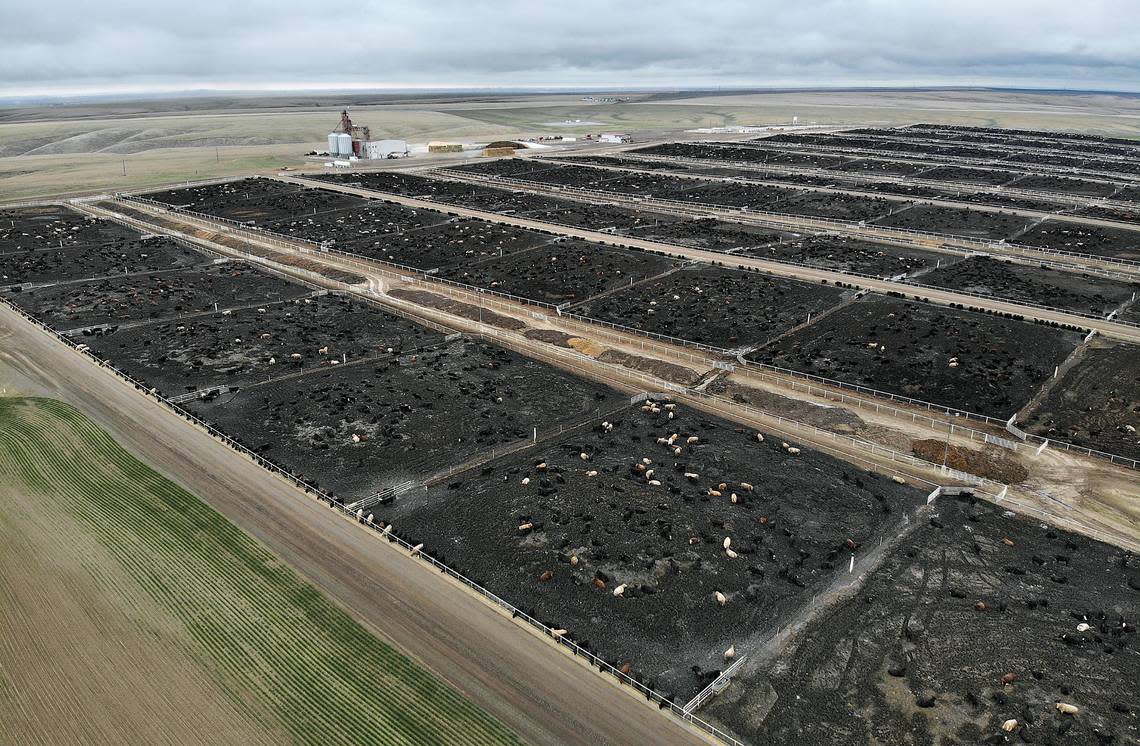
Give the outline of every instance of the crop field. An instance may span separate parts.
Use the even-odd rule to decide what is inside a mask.
[[[1023,419],[1024,430],[1046,437],[1066,440],[1082,446],[1140,460],[1140,347],[1095,340],[1082,357]]]
[[[989,257],[977,256],[925,274],[915,280],[920,284],[965,291],[1006,299],[1015,302],[1023,302],[1103,316],[1131,299],[1140,289],[1140,284],[1115,281],[1097,276],[1057,270],[1041,266],[1018,264]]]
[[[738,255],[763,259],[768,258],[805,264],[821,268],[862,273],[882,277],[891,277],[958,260],[956,255],[875,243],[841,236],[817,235],[794,241],[743,250]]]
[[[189,248],[173,240],[160,237],[141,239],[136,235],[108,242],[75,243],[63,248],[48,247],[0,253],[0,285],[19,286],[63,282],[151,271],[184,268],[212,263],[214,259],[201,252]]]
[[[0,254],[32,251],[42,249],[127,241],[138,237],[134,232],[110,220],[86,216],[61,206],[44,206],[0,211]]]
[[[1124,259],[1140,260],[1140,232],[1116,228],[1087,225],[1069,224],[1052,221],[1046,221],[1016,238],[1017,243],[1051,249]]]
[[[220,308],[293,300],[313,293],[308,288],[266,274],[240,262],[226,261],[206,267],[138,275],[109,277],[96,280],[40,287],[20,292],[6,291],[3,295],[56,329],[63,330],[174,318],[215,310],[215,303]]]
[[[904,210],[900,210],[886,217],[873,221],[877,225],[986,239],[999,239],[1006,238],[1021,230],[1030,222],[1029,218],[1002,212],[986,212],[925,205],[917,205]]]
[[[750,742],[819,745],[862,743],[948,744],[953,743],[1133,744],[1138,741],[1136,680],[1140,680],[1140,652],[1135,635],[1140,607],[1140,561],[1122,550],[965,498],[940,497],[933,506],[934,513],[896,547],[855,596],[820,615],[773,661],[746,669],[700,713]],[[1056,702],[1076,706],[1075,715],[1059,711]]]
[[[362,302],[331,295],[293,300],[264,307],[216,313],[180,321],[164,321],[109,331],[87,340],[92,352],[101,358],[113,360],[117,368],[170,396],[191,391],[228,391],[278,378],[363,360],[381,358],[387,361],[442,343],[444,336]]]
[[[1002,317],[871,295],[840,309],[749,356],[758,361],[994,417],[1005,419],[1016,412],[1080,342],[1082,334]]]
[[[0,628],[9,644],[0,647],[4,683],[0,706],[5,741],[16,743],[233,743],[517,743],[516,739],[496,721],[367,630],[224,517],[126,452],[107,434],[70,406],[49,399],[0,398],[0,492],[6,509],[0,526],[5,602],[0,611]]]
[[[605,388],[495,346],[465,338],[418,353],[391,353],[382,361],[345,366],[240,389],[236,394],[187,403],[192,412],[258,453],[306,481],[349,502],[409,480],[420,481],[484,450],[512,444],[565,423],[575,422],[616,405],[620,397]]]
[[[850,546],[861,547],[897,530],[904,516],[925,498],[924,493],[807,449],[793,455],[770,437],[758,443],[756,433],[686,408],[660,405],[646,411],[636,406],[593,429],[498,460],[422,493],[407,494],[377,509],[377,517],[503,597],[554,626],[568,629],[575,640],[683,703],[717,675],[731,645],[743,651],[765,639],[786,614],[793,613],[834,577],[846,572]],[[674,446],[657,443],[675,434]]]
[[[613,290],[664,272],[671,266],[672,260],[660,255],[568,239],[521,254],[509,255],[470,266],[445,269],[439,274],[445,278],[534,300],[555,304],[583,301],[605,291]]]
[[[848,293],[841,288],[770,276],[753,272],[700,265],[691,265],[659,278],[593,301],[577,309],[582,314],[613,323],[722,348],[746,347],[765,342],[839,303]]]

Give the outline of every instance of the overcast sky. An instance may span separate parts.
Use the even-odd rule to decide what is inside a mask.
[[[523,0],[388,0],[384,2],[217,0],[56,0],[48,4],[0,1],[0,95],[215,88],[550,86],[612,87],[905,85],[930,84],[1083,88],[1140,91],[1140,0],[650,0]]]

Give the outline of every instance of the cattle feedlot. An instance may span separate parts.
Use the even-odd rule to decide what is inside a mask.
[[[475,597],[512,621],[508,634],[540,639],[551,661],[568,657],[600,696],[660,723],[662,742],[753,744],[1140,744],[1140,260],[1140,142],[1039,131],[916,125],[730,137],[704,134],[576,152],[521,148],[516,156],[302,170],[0,208],[0,300],[15,324],[80,358],[91,374],[125,382],[180,427],[210,434],[303,498],[386,552],[433,569],[429,594],[447,599]],[[377,726],[415,735],[441,728],[440,743],[516,742],[506,725],[431,676],[447,674],[430,659],[406,659],[327,603],[307,605],[308,586],[240,542],[222,550],[258,560],[243,570],[249,604],[307,617],[320,671],[288,667],[236,607],[198,627],[173,598],[155,597],[211,644],[211,656],[263,656],[270,715],[299,742],[337,721],[351,741]],[[66,430],[70,446],[127,464],[147,500],[191,506],[166,526],[171,543],[214,513],[132,460],[70,406],[0,397],[0,435]],[[57,454],[28,485],[58,481],[77,495],[45,509],[96,523],[64,473],[79,458]],[[413,703],[409,721],[383,727],[386,699],[370,699],[364,677],[388,680],[390,699]],[[318,714],[296,705],[330,687],[341,709]],[[301,520],[272,500],[258,509],[265,521]],[[318,548],[327,567],[341,564],[334,535]],[[90,509],[122,518],[130,508],[90,499]],[[264,714],[237,695],[235,713],[255,721]],[[655,743],[655,733],[624,733],[617,743]],[[0,453],[0,472],[23,473]],[[329,659],[355,674],[342,683]]]

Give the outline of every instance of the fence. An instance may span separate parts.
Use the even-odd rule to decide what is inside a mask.
[[[1066,210],[1104,204],[1101,199],[1081,198],[1077,195],[1065,195],[1058,193],[1029,191],[1014,188],[980,189],[971,193],[992,194],[1032,197],[1039,200],[1064,201],[1054,210],[979,202],[965,202],[955,199],[955,195],[925,195],[886,190],[869,190],[862,188],[859,180],[834,171],[823,171],[836,177],[836,183],[825,185],[797,182],[779,178],[779,174],[759,166],[746,167],[731,166],[738,169],[755,172],[756,177],[728,176],[676,171],[667,172],[669,176],[697,181],[760,185],[809,191],[822,194],[857,192],[865,196],[903,203],[928,204],[945,204],[965,208],[975,208],[985,211],[1015,211],[1035,217],[1046,218]],[[660,175],[662,171],[654,169],[638,169],[634,165],[588,162],[589,167],[625,172]],[[563,160],[557,155],[542,160],[579,166],[572,158]],[[668,163],[670,158],[637,157],[634,161]],[[698,161],[702,165],[725,164],[732,163],[703,159],[685,159]],[[935,187],[943,182],[921,180],[922,183],[908,182],[915,185]],[[1093,220],[1071,215],[1067,219],[1082,222]],[[886,180],[873,183],[898,185],[898,181]],[[959,184],[955,191],[960,192],[963,185]],[[446,167],[442,170],[450,170],[457,167]]]
[[[1034,199],[1063,202],[1068,206],[1077,207],[1107,203],[1099,199],[1094,202],[1081,199],[1078,195],[963,182],[945,181],[914,176],[881,176],[870,173],[839,172],[826,168],[754,161],[726,160],[696,156],[658,156],[630,151],[619,154],[623,158],[638,161],[666,163],[691,162],[704,166],[718,166],[750,171],[783,173],[793,175],[826,176],[833,179],[839,179],[856,186],[868,184],[911,184],[956,192],[959,196],[964,191],[971,193],[1005,194]],[[1127,208],[1129,203],[1108,201],[1108,206]],[[540,156],[544,161],[550,157]]]
[[[924,161],[936,165],[953,164],[976,168],[988,168],[1032,175],[1054,176],[1060,174],[1071,176],[1077,174],[1088,175],[1094,178],[1103,178],[1107,174],[1086,171],[1078,168],[1055,166],[1038,162],[1031,165],[1039,171],[1022,170],[1015,167],[1019,164],[1006,163],[997,165],[984,159],[934,154],[917,154],[897,153],[889,150],[851,147],[844,145],[823,145],[803,143],[767,142],[762,138],[741,143],[720,143],[710,142],[705,144],[724,146],[742,145],[760,150],[801,151],[813,151],[827,153],[854,153],[877,157],[881,160],[920,162]],[[1133,175],[1121,173],[1120,178],[1132,179]]]
[[[452,180],[485,183],[499,183],[559,193],[573,193],[596,199],[632,203],[641,207],[652,207],[658,205],[694,213],[708,213],[714,211],[729,213],[731,217],[757,217],[771,221],[775,227],[787,228],[790,221],[796,227],[805,225],[812,228],[865,234],[868,230],[890,236],[915,236],[943,242],[952,241],[968,247],[975,247],[997,253],[1018,253],[1023,255],[1063,257],[1104,264],[1113,267],[1140,268],[1140,261],[1116,258],[1013,243],[1002,240],[980,240],[965,236],[870,224],[866,222],[808,216],[753,209],[746,206],[738,206],[691,202],[657,197],[639,197],[625,193],[565,185],[556,185],[498,176],[453,172]]]
[[[346,506],[324,492],[308,484],[280,466],[262,457],[250,449],[107,362],[100,359],[51,327],[29,314],[1,295],[0,302],[31,323],[50,334],[73,350],[113,373],[171,411],[202,429],[210,435],[334,509],[410,552],[412,557],[426,562],[510,614],[515,619],[520,619],[538,629],[557,644],[568,649],[577,657],[582,657],[602,672],[612,674],[618,680],[683,720],[733,746],[746,746],[743,742],[692,714],[669,698],[615,667],[576,643],[562,630],[554,629],[411,544],[393,532],[390,527],[383,529],[373,523],[361,520]]]
[[[487,298],[502,299],[516,305],[498,304],[499,309],[517,313],[517,304],[554,312],[538,316],[541,320],[551,315],[583,325],[593,334],[600,329],[609,329],[676,347],[699,351],[707,357],[702,362],[714,363],[706,356],[730,357],[733,351],[570,313],[560,313],[554,305],[441,278],[423,270],[324,247],[315,242],[248,228],[232,220],[217,218],[221,222],[232,224],[230,231],[287,249],[337,256],[364,269],[406,281],[416,280],[450,286],[461,291],[482,307]],[[812,382],[835,389],[848,390],[878,399],[884,399],[958,418],[980,422],[1004,430],[1007,422],[992,417],[825,377],[738,358],[741,368],[762,376],[766,373]],[[802,388],[812,394],[870,409],[917,423],[921,421],[934,429],[986,442],[987,434],[962,425],[882,405],[878,402],[841,395],[837,400],[835,392],[808,386]],[[1140,469],[1140,461],[1059,441],[1052,442],[1061,449],[1103,459],[1133,469]],[[215,221],[211,216],[128,195],[116,195],[117,200],[142,202],[202,221]],[[769,374],[768,381],[796,390],[796,381],[784,381]],[[1044,439],[1037,436],[1027,436],[1031,442],[1041,443]],[[493,310],[497,303],[493,300],[489,304]],[[613,336],[621,341],[629,342],[618,335]],[[675,355],[676,350],[665,350]],[[326,284],[333,281],[322,278]]]
[[[610,674],[663,709],[734,746],[744,746],[739,740],[694,715],[692,711],[703,699],[682,706],[615,667],[573,641],[565,631],[552,628],[398,536],[389,526],[382,529],[370,520],[361,521],[348,507],[245,446],[105,361],[101,361],[89,351],[21,309],[8,299],[0,297],[0,301],[24,319],[55,337],[59,341],[115,374],[135,388],[228,446],[240,452],[261,466],[277,474],[316,499],[339,511],[347,517],[376,531],[391,543],[395,543],[417,558],[431,565],[518,619],[531,625],[578,657],[583,658],[602,672]],[[797,428],[806,428],[820,437],[853,444],[878,456],[930,468],[930,463],[863,441],[816,428],[776,415],[765,416]],[[995,482],[942,467],[941,472],[951,478],[981,487],[1002,487],[1000,494],[1004,495],[1008,488]],[[686,395],[712,401],[716,398],[701,392],[685,391]],[[698,698],[712,696],[713,689],[698,694]],[[645,394],[631,398],[632,403],[645,400]],[[797,433],[795,440],[804,439]],[[733,404],[726,401],[721,406]]]
[[[424,483],[429,486],[444,481],[457,474],[463,473],[501,457],[522,451],[541,443],[547,442],[607,420],[627,411],[640,396],[636,395],[628,403],[602,412],[596,411],[583,421],[570,425],[559,424],[557,429],[551,428],[539,433],[536,427],[532,438],[523,438],[500,447],[492,448],[460,464],[450,465],[446,471],[440,472],[428,478]],[[497,345],[499,340],[493,340]]]

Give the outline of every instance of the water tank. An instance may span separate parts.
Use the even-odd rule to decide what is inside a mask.
[[[351,155],[353,151],[352,144],[352,138],[350,134],[344,133],[337,134],[338,150],[338,154],[345,156]]]
[[[338,154],[338,133],[333,132],[328,134],[327,138],[328,144],[328,151],[329,155],[334,156]]]

